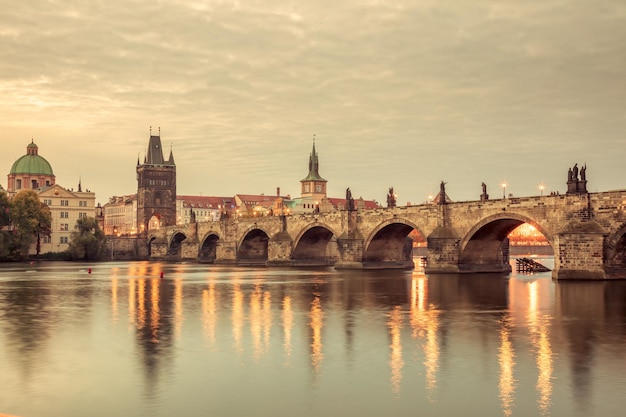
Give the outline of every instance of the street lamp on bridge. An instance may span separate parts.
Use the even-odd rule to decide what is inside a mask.
[[[507,198],[506,197],[506,186],[507,186],[506,182],[502,182],[501,185],[503,189],[503,199]]]

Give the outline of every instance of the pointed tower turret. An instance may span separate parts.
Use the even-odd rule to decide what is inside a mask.
[[[175,165],[173,154],[173,151],[172,146],[171,146],[169,158],[167,162],[168,165]]]
[[[327,181],[320,176],[319,171],[319,161],[315,146],[315,135],[313,141],[313,145],[309,160],[309,173],[301,182],[301,197],[310,197],[314,199],[319,200],[326,197],[326,187]]]

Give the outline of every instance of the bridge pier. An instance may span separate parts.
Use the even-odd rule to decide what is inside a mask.
[[[607,234],[601,226],[594,221],[588,221],[572,220],[556,235],[554,247],[555,266],[553,270],[553,278],[559,280],[591,280],[601,280],[609,278],[606,273],[604,262],[604,244]]]
[[[425,273],[459,273],[459,261],[460,239],[452,229],[442,226],[438,226],[427,238],[427,263],[425,266]]]
[[[362,238],[353,236],[345,236],[337,239],[338,247],[340,258],[334,265],[335,269],[363,269],[363,261],[364,241]]]
[[[219,240],[216,244],[216,257],[214,261],[215,264],[236,264],[236,245],[234,241],[225,241]]]
[[[266,263],[267,266],[291,266],[292,240],[288,233],[284,232],[280,232],[268,241],[268,259]]]

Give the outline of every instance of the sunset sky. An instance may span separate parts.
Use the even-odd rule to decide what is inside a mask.
[[[587,163],[588,191],[626,189],[626,3],[622,0],[501,0],[399,0],[212,1],[206,0],[0,1],[0,169],[6,189],[6,175],[32,138],[52,165],[60,185],[76,188],[79,178],[104,204],[110,196],[136,192],[135,168],[138,157],[143,159],[150,132],[160,131],[166,155],[172,148],[177,166],[178,193],[198,195],[274,194],[279,186],[283,194],[300,195],[300,180],[307,175],[309,154],[315,134],[321,176],[328,180],[329,197],[342,197],[350,186],[353,196],[385,202],[388,188],[394,186],[400,204],[422,202],[437,192],[442,179],[452,201],[478,199],[484,181],[492,198],[502,197],[501,182],[507,182],[506,192],[517,196],[538,195],[541,182],[550,191],[565,193],[568,167]]]

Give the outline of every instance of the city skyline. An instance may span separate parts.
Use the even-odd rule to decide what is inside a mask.
[[[626,168],[621,161],[626,123],[625,49],[626,5],[618,1],[598,3],[568,1],[451,3],[402,1],[286,4],[278,1],[249,2],[109,2],[105,4],[66,2],[62,5],[28,2],[7,6],[0,20],[0,79],[4,93],[0,99],[3,185],[13,162],[23,155],[32,138],[53,168],[59,185],[75,189],[80,179],[103,205],[111,196],[136,193],[135,166],[143,159],[150,132],[160,134],[166,154],[172,147],[177,167],[177,188],[180,195],[276,194],[299,196],[314,136],[320,163],[320,175],[328,180],[328,196],[341,198],[349,186],[356,198],[375,199],[384,206],[389,186],[398,194],[398,205],[422,203],[439,191],[439,182],[446,181],[446,192],[453,201],[478,200],[483,181],[492,200],[506,194],[525,196],[555,191],[565,193],[568,167],[588,164],[589,192],[626,188]]]

